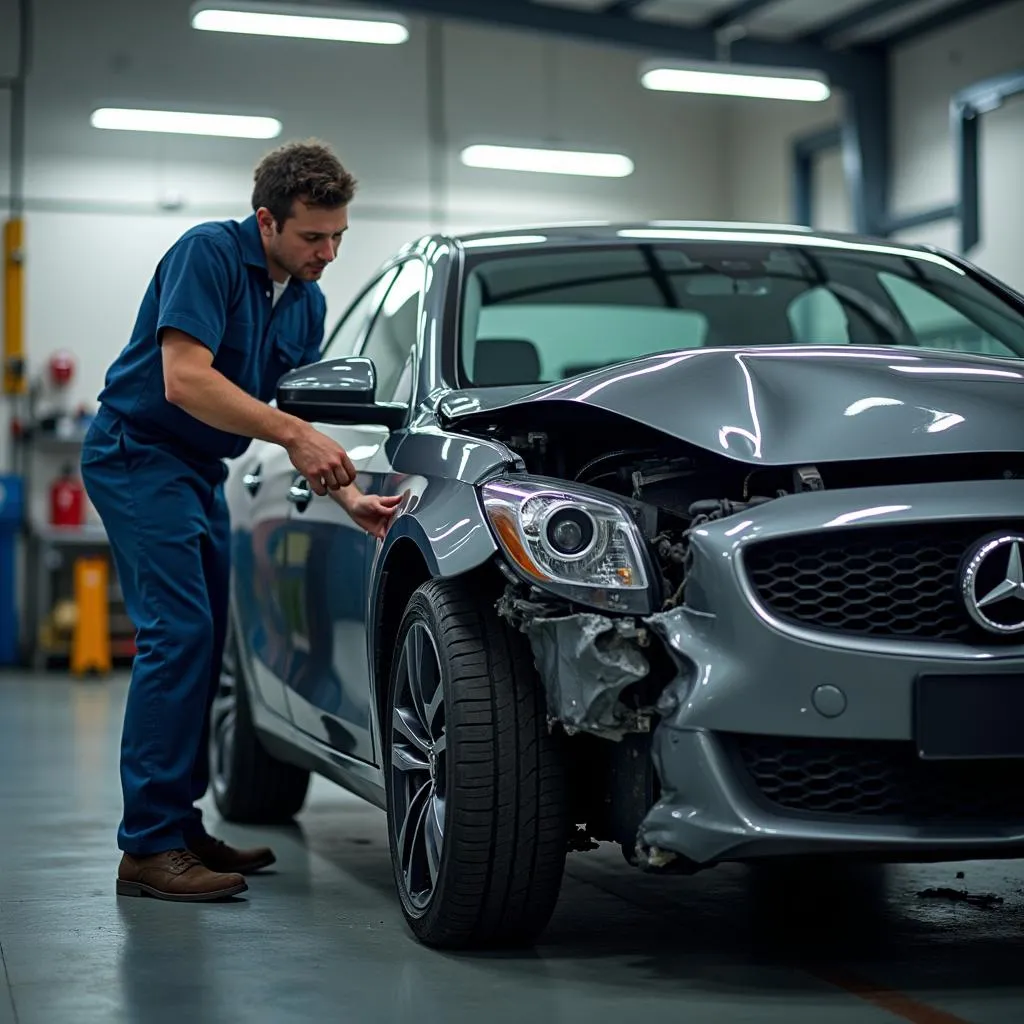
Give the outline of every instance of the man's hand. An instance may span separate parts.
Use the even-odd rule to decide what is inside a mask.
[[[392,518],[404,496],[398,495],[386,497],[357,493],[347,496],[345,491],[337,492],[336,499],[345,509],[356,524],[378,539],[383,539]]]
[[[336,491],[353,483],[356,477],[356,471],[348,455],[340,445],[311,426],[305,425],[305,429],[300,429],[297,435],[285,448],[293,465],[308,481],[316,494],[322,496],[331,491]]]

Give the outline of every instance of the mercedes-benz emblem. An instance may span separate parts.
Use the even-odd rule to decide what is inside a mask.
[[[995,535],[984,540],[973,550],[963,571],[961,588],[965,606],[972,619],[985,630],[994,634],[1011,635],[1024,632],[1024,558],[1022,554],[1024,536],[1016,534]]]

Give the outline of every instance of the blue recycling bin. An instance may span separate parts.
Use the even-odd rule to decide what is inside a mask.
[[[23,482],[20,476],[0,474],[0,665],[15,665],[19,658],[19,628],[16,557],[17,553],[17,541],[22,524],[24,503]]]

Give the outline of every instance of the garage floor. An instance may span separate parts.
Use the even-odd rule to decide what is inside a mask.
[[[232,904],[187,906],[113,896],[119,798],[115,759],[126,680],[74,682],[59,676],[0,675],[0,1024],[74,1024],[335,1021],[433,1023],[482,1014],[490,1024],[674,1019],[688,1023],[871,1024],[901,1020],[924,1024],[1020,1024],[1024,1015],[1024,863],[964,864],[790,877],[726,867],[691,879],[654,879],[634,872],[613,848],[571,858],[560,907],[541,947],[516,955],[442,955],[411,941],[393,896],[382,815],[318,780],[297,828],[274,831],[221,827],[221,836],[243,842],[271,840],[280,856],[274,872],[251,879],[249,893]],[[919,894],[940,887],[999,897],[1003,902],[968,901]]]

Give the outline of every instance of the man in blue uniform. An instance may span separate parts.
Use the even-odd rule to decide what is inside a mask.
[[[281,445],[317,494],[331,494],[361,527],[380,537],[400,499],[361,494],[354,483],[355,470],[344,449],[312,426],[269,405],[281,374],[319,358],[326,306],[317,281],[338,253],[356,183],[327,147],[313,142],[287,145],[267,155],[255,170],[251,215],[244,220],[203,223],[187,231],[162,258],[145,293],[131,339],[108,371],[97,416],[83,448],[82,472],[87,491],[106,528],[129,615],[137,628],[137,648],[123,726],[121,765],[124,811],[117,838],[122,854],[116,891],[182,901],[221,899],[247,889],[244,875],[274,862],[270,849],[237,850],[207,834],[196,805],[208,784],[205,726],[220,667],[227,616],[230,529],[223,491],[224,459],[241,455],[254,437]]]

